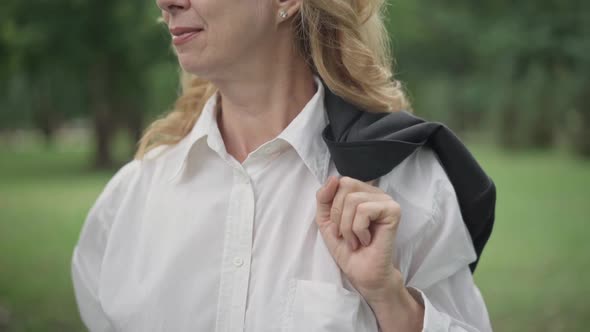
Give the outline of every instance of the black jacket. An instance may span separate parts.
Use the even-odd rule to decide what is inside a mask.
[[[385,175],[421,146],[426,145],[434,150],[456,192],[463,219],[470,234],[477,254],[477,260],[470,265],[471,271],[475,270],[483,249],[491,233],[494,221],[496,194],[495,185],[482,169],[472,155],[452,131],[440,123],[427,122],[407,112],[379,113],[365,112],[335,94],[324,84],[325,96],[324,101],[329,121],[329,125],[323,130],[322,135],[337,169],[341,175],[355,178],[364,181],[372,180]]]

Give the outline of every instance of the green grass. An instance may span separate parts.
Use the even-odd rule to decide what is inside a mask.
[[[83,329],[77,313],[70,280],[69,270],[71,254],[85,215],[109,176],[109,172],[97,173],[88,171],[86,152],[73,150],[59,151],[55,149],[46,152],[38,147],[30,147],[20,151],[0,150],[0,309],[0,330],[17,331],[79,331]]]
[[[473,150],[498,185],[498,195],[496,225],[491,239],[476,273],[476,279],[489,307],[494,327],[499,331],[587,331],[590,321],[590,235],[588,226],[590,209],[590,162],[574,159],[562,153],[530,152],[510,154],[480,147]]]
[[[590,235],[588,231],[590,196],[590,162],[576,160],[562,153],[528,152],[509,154],[484,146],[476,146],[473,151],[497,183],[498,190],[497,221],[495,230],[476,273],[476,280],[486,300],[496,331],[585,331],[590,324]],[[33,144],[16,151],[0,146],[0,331],[83,331],[77,312],[70,281],[69,267],[72,250],[87,212],[112,172],[95,173],[87,170],[88,151],[81,149],[67,148],[45,150]]]

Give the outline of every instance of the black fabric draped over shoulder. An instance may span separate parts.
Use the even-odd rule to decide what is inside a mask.
[[[440,123],[428,122],[405,111],[389,113],[364,111],[335,94],[325,85],[325,97],[324,101],[329,121],[329,125],[323,130],[322,135],[328,147],[336,167],[340,174],[364,181],[372,180],[385,175],[421,146],[427,145],[435,152],[456,192],[463,219],[470,234],[477,254],[477,260],[470,265],[471,271],[474,272],[483,250],[491,234],[495,217],[496,189],[494,184],[459,138],[448,128]]]

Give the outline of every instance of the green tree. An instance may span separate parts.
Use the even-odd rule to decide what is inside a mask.
[[[174,61],[168,46],[169,42],[163,28],[155,21],[159,14],[155,4],[148,6],[139,0],[119,1],[109,0],[95,1],[53,0],[28,2],[12,1],[4,3],[0,17],[0,60],[0,76],[9,88],[3,89],[2,116],[2,126],[7,127],[29,123],[42,130],[49,139],[55,129],[64,119],[85,116],[92,118],[95,146],[95,154],[93,164],[97,167],[110,167],[113,163],[111,150],[113,134],[120,127],[129,130],[134,140],[139,137],[153,84],[148,80],[153,79],[152,70],[163,63]]]

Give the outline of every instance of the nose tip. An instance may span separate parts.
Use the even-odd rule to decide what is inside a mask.
[[[157,4],[160,9],[169,13],[173,14],[178,11],[187,9],[190,5],[190,0],[157,0]]]

